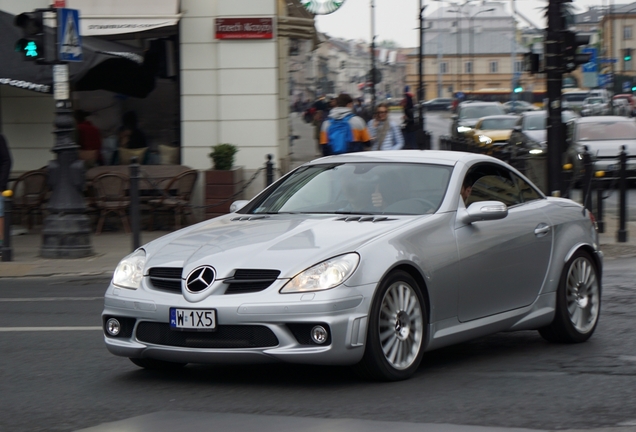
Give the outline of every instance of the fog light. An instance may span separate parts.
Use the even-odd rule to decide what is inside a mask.
[[[121,325],[119,321],[118,320],[114,318],[110,318],[106,323],[106,330],[110,336],[116,336],[120,333],[121,329]]]
[[[328,334],[325,328],[319,325],[312,327],[311,333],[311,337],[313,341],[317,344],[322,344],[326,342]]]

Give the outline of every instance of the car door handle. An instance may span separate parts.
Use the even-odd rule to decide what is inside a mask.
[[[534,233],[537,237],[541,237],[545,235],[550,231],[551,227],[545,223],[541,223],[535,228]]]

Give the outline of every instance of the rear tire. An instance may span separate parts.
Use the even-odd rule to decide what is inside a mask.
[[[160,360],[148,358],[129,358],[131,362],[140,367],[149,370],[164,371],[177,370],[182,368],[188,363],[183,363],[171,362]]]
[[[398,270],[389,274],[381,283],[374,297],[369,316],[365,352],[363,358],[355,367],[356,371],[363,377],[383,381],[396,381],[408,379],[416,372],[421,362],[426,344],[428,318],[426,306],[421,290],[414,278],[404,271]]]
[[[587,341],[593,334],[597,325],[600,314],[601,300],[601,288],[598,270],[589,253],[579,250],[568,261],[564,267],[557,292],[557,298],[555,316],[553,322],[548,326],[538,330],[543,338],[551,342],[566,343],[578,343]]]

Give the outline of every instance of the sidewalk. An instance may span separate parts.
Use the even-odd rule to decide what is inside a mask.
[[[14,262],[0,262],[0,278],[17,277],[37,277],[71,275],[82,276],[111,275],[119,261],[132,251],[132,236],[121,231],[117,232],[106,232],[98,236],[92,236],[93,256],[80,259],[47,259],[38,257],[42,239],[39,230],[26,234],[12,237]],[[627,227],[628,233],[628,243],[619,243],[615,240],[618,224],[615,217],[609,214],[605,224],[605,233],[600,234],[601,247],[607,259],[630,257],[636,257],[636,221],[630,221]],[[168,233],[168,231],[155,231],[151,232],[143,231],[141,237],[141,245]]]

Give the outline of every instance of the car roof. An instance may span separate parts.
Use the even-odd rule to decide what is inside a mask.
[[[471,106],[490,105],[501,105],[501,103],[499,102],[485,101],[481,101],[467,100],[469,101],[465,101],[461,102],[460,107],[469,105]]]
[[[388,162],[407,163],[429,163],[438,165],[453,166],[460,162],[465,163],[471,161],[478,160],[492,162],[500,162],[499,160],[490,156],[473,153],[451,151],[429,150],[390,150],[388,151],[371,151],[351,153],[320,158],[307,163],[305,165],[315,165],[329,163],[346,163],[367,162],[390,163]]]
[[[533,116],[543,116],[547,115],[547,111],[545,110],[538,110],[534,111],[530,111],[524,112],[520,114],[522,117]]]
[[[491,120],[500,119],[515,119],[515,120],[519,118],[517,115],[513,115],[507,114],[509,115],[494,115],[481,117],[479,120],[481,121],[484,120],[488,120],[493,119]]]

